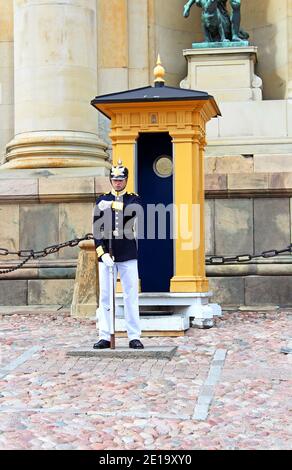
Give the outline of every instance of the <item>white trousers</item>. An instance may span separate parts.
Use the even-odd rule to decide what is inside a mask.
[[[125,317],[126,325],[129,341],[133,339],[140,339],[141,333],[139,317],[138,294],[138,285],[139,281],[137,259],[115,263],[114,269],[115,281],[115,287],[116,285],[117,275],[119,271],[123,292]],[[101,262],[99,263],[99,307],[96,312],[96,316],[98,320],[99,335],[99,339],[110,340],[110,269]]]

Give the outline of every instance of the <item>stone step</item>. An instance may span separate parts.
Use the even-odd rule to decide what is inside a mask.
[[[178,331],[182,332],[190,328],[190,322],[189,318],[185,315],[181,314],[163,315],[159,314],[154,316],[153,314],[151,315],[142,315],[140,318],[141,329],[143,332],[156,331]],[[125,332],[126,330],[125,322],[124,318],[117,317],[115,323],[115,328],[117,332]]]
[[[178,306],[179,307],[185,306],[186,307],[193,305],[207,305],[212,294],[211,292],[205,293],[158,293],[139,293],[139,306],[142,307]],[[123,306],[123,294],[119,292],[116,296],[116,306]]]
[[[176,312],[168,310],[149,310],[145,311],[140,309],[139,311],[140,317],[141,318],[145,317],[149,317],[154,316],[152,317],[163,316],[161,317],[178,314]],[[120,311],[118,311],[116,315],[116,318],[124,318],[124,314]]]
[[[136,349],[132,349],[124,347],[116,347],[116,349],[105,349],[101,350],[95,349],[78,349],[70,351],[67,351],[66,355],[69,356],[85,358],[91,357],[110,358],[114,358],[125,359],[130,358],[137,359],[141,358],[142,359],[148,358],[157,359],[166,359],[171,360],[175,353],[178,347],[168,346],[154,346],[152,347],[146,347],[140,350]]]

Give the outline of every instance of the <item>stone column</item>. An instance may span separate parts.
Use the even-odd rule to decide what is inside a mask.
[[[128,29],[129,43],[131,47],[129,47],[129,88],[132,89],[150,85],[149,84],[149,30],[148,32],[149,25],[148,12],[149,4],[148,0],[128,0]]]
[[[13,94],[14,90],[13,83],[13,0],[0,0],[0,117],[0,165],[5,153],[6,144],[14,137],[14,120],[13,115],[14,111],[13,104]]]
[[[105,94],[114,92],[127,90],[129,87],[129,53],[128,30],[128,7],[127,0],[98,0],[98,49],[99,65],[98,69],[99,85],[99,94]]]
[[[292,0],[288,0],[287,23],[288,21],[288,88],[287,86],[288,94],[288,99],[292,101]]]
[[[96,0],[20,0],[14,1],[14,30],[15,104],[15,138],[7,145],[6,163],[1,168],[32,168],[101,166],[101,175],[106,165],[105,145],[97,136],[97,118],[95,110],[90,106],[90,101],[97,93],[97,61]]]

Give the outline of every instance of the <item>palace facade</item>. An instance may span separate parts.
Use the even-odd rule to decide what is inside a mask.
[[[97,195],[109,189],[108,174],[111,162],[110,122],[89,104],[95,96],[147,86],[153,83],[153,74],[158,52],[166,71],[166,85],[176,87],[195,87],[214,95],[223,117],[208,123],[205,164],[206,228],[206,255],[258,254],[266,250],[279,250],[291,244],[292,152],[292,0],[242,0],[242,25],[250,35],[250,48],[221,56],[199,50],[192,50],[192,43],[202,41],[200,9],[193,6],[189,19],[182,17],[184,0],[0,0],[0,247],[15,251],[22,249],[40,249],[92,232],[92,208]],[[291,305],[292,273],[291,254],[271,258],[259,258],[249,263],[207,266],[207,273],[215,301],[225,306]],[[31,261],[23,268],[0,278],[0,305],[71,305],[79,248],[66,248],[39,261]],[[0,270],[19,261],[15,254],[8,257],[0,256]]]

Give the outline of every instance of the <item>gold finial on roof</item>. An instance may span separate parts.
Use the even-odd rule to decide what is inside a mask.
[[[154,69],[154,75],[155,79],[154,80],[155,86],[163,86],[165,82],[164,78],[165,76],[165,70],[161,63],[160,54],[158,54],[157,63],[155,68]]]

